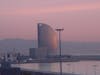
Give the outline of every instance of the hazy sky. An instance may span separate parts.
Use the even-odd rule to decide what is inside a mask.
[[[99,41],[100,43],[100,0],[0,0],[0,39],[11,38],[17,38],[32,39],[36,39],[36,34],[37,34],[36,30],[37,26],[37,23],[45,23],[51,25],[54,29],[57,28],[64,28],[63,36],[63,40],[70,41]]]

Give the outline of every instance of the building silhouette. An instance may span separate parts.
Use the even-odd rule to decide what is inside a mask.
[[[41,23],[38,23],[38,48],[46,48],[47,50],[47,55],[53,55],[57,54],[57,35],[55,31],[56,30],[52,30],[54,29],[49,26],[49,25]]]
[[[37,33],[38,39],[38,48],[31,48],[29,49],[30,57],[34,59],[38,59],[47,58],[48,56],[57,55],[57,35],[55,31],[56,30],[52,30],[54,29],[49,26],[49,25],[41,23],[38,23],[37,27],[38,35]]]
[[[48,57],[47,56],[47,49],[45,48],[31,48],[29,49],[30,53],[30,57],[34,59],[39,59]]]

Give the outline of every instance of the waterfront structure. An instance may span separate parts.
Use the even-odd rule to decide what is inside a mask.
[[[47,55],[53,55],[57,54],[57,36],[55,30],[52,29],[49,25],[41,23],[39,23],[38,26],[38,48],[47,48]],[[43,52],[42,51],[42,53],[43,53]]]
[[[36,58],[35,53],[36,48],[30,48],[29,50],[29,54],[31,58],[35,59]]]
[[[47,48],[30,48],[30,52],[29,50],[30,54],[30,57],[34,59],[39,59],[48,57],[47,56]]]
[[[9,54],[7,54],[7,58],[6,58],[1,62],[0,71],[0,75],[21,75],[21,71],[20,68],[17,68],[11,67],[11,62],[7,59],[9,58]]]

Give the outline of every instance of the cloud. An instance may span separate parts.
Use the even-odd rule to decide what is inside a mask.
[[[99,10],[100,8],[100,3],[90,3],[92,4],[88,4],[74,5],[69,5],[59,6],[53,7],[55,6],[51,7],[53,6],[49,7],[39,8],[25,8],[13,9],[9,11],[5,11],[7,10],[3,11],[1,9],[0,15],[27,15],[25,16],[29,15],[33,15],[46,14],[58,13],[67,12],[77,11],[81,11],[94,10]]]

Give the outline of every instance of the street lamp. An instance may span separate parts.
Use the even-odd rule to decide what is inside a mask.
[[[62,62],[61,55],[62,57],[61,52],[61,31],[65,30],[63,29],[56,29],[57,33],[58,31],[59,37],[59,50],[60,62],[59,66],[60,68],[60,75],[62,75]]]

